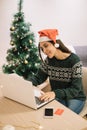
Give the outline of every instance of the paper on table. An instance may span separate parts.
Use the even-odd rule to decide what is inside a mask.
[[[60,115],[65,111],[62,109],[58,108],[55,112],[56,115]]]

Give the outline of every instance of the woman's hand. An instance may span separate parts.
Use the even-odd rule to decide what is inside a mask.
[[[55,98],[55,94],[52,90],[51,92],[47,92],[43,94],[38,98],[41,100],[48,101],[50,99],[54,99]]]

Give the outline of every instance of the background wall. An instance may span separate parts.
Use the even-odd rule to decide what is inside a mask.
[[[23,0],[23,11],[25,15],[25,20],[26,22],[30,22],[32,24],[32,28],[31,28],[35,34],[36,38],[36,44],[38,44],[38,33],[37,33],[40,29],[49,28],[57,28],[59,31],[60,37],[64,43],[71,45],[87,45],[87,0]],[[10,26],[12,22],[13,16],[17,11],[18,5],[18,0],[0,0],[0,68],[5,61],[6,53],[6,52],[9,47],[10,47],[9,42],[10,44]]]

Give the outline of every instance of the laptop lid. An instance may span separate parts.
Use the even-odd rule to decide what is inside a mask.
[[[36,104],[35,100],[33,87],[31,82],[25,80],[21,77],[15,74],[0,74],[1,75],[0,78],[0,83],[2,86],[2,90],[3,96],[11,99],[18,102],[28,106],[32,108],[36,109]]]
[[[0,83],[3,87],[2,88],[3,96],[18,102],[23,104],[34,109],[35,109],[39,108],[49,102],[42,102],[42,103],[38,105],[39,104],[36,104],[35,96],[38,97],[40,96],[41,92],[41,91],[32,85],[32,82],[25,80],[21,77],[16,74],[4,74],[2,73],[0,77]]]

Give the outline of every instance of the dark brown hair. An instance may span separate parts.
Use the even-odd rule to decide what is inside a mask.
[[[63,43],[59,38],[57,41],[56,39],[56,43],[60,44],[59,45],[58,49],[59,49],[63,52],[67,53],[71,53],[71,52]],[[44,61],[41,54],[40,43],[38,45],[39,54],[42,61],[44,62]],[[52,43],[50,44],[54,44],[52,45],[56,44],[52,41],[48,41]]]
[[[71,53],[71,52],[63,43],[60,39],[55,41],[57,42],[56,43],[60,44],[59,45],[58,50],[59,48],[62,52]]]

